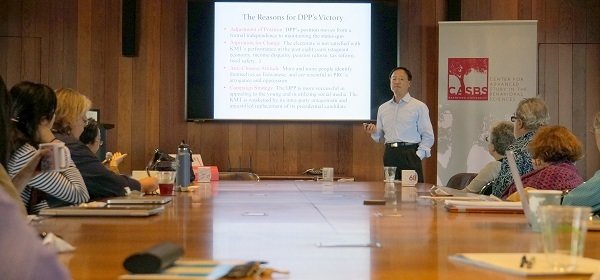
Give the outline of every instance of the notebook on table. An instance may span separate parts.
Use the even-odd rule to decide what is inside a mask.
[[[526,199],[520,202],[498,201],[465,201],[451,200],[445,200],[445,207],[450,212],[467,212],[490,213],[524,213],[528,219],[531,214],[528,202]],[[507,151],[506,154],[508,162],[513,179],[521,197],[527,197],[515,162],[513,151]]]
[[[171,196],[135,196],[131,195],[129,196],[125,196],[109,198],[105,203],[112,204],[156,204],[160,205],[168,203],[173,200]]]
[[[137,217],[142,217],[155,215],[164,211],[164,206],[160,205],[112,205],[108,204],[103,207],[89,207],[69,206],[52,208],[48,208],[40,210],[39,215],[48,216],[106,216]]]

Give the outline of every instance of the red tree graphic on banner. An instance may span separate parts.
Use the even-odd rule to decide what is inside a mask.
[[[488,58],[448,58],[448,76],[455,76],[461,85],[457,88],[451,85],[449,80],[449,90],[448,95],[449,99],[470,100],[487,100],[487,84]],[[465,77],[474,71],[486,75],[485,81],[474,85],[465,85]]]

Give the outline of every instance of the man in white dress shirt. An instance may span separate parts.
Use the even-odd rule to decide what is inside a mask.
[[[392,99],[382,104],[378,109],[376,124],[364,123],[364,130],[370,134],[372,139],[378,143],[385,142],[384,166],[397,166],[396,178],[400,179],[401,170],[415,170],[418,175],[418,182],[424,182],[421,160],[431,156],[431,148],[434,143],[434,135],[427,105],[411,96],[409,91],[412,75],[406,67],[397,67],[392,70],[389,77],[390,81],[390,87],[394,95]]]

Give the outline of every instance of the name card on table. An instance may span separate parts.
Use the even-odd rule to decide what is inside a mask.
[[[402,170],[401,173],[401,182],[402,186],[414,186],[417,184],[418,180],[418,176],[415,170]]]

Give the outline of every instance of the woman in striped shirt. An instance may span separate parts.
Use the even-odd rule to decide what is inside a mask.
[[[29,82],[21,82],[13,87],[10,91],[12,102],[12,145],[13,149],[7,166],[9,175],[14,176],[36,155],[39,144],[44,143],[59,142],[52,133],[51,129],[53,124],[57,101],[54,91],[46,85]],[[28,213],[35,213],[44,208],[85,202],[89,200],[89,195],[81,175],[70,158],[66,170],[55,172],[41,172],[34,176],[20,192],[21,198],[27,209]]]
[[[592,212],[596,214],[600,214],[600,170],[598,170],[590,179],[585,182],[569,192],[564,198],[562,204],[566,205],[587,206],[592,207]],[[600,111],[595,116],[594,124],[593,129],[595,137],[597,147],[600,151]]]

